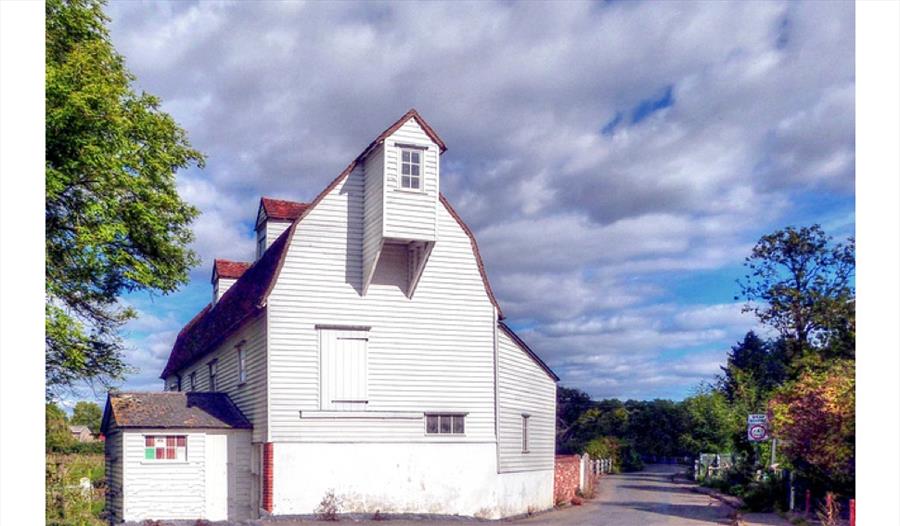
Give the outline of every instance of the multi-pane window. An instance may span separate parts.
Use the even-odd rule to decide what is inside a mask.
[[[465,434],[465,415],[461,414],[426,414],[426,434]]]
[[[209,362],[208,366],[209,378],[209,386],[208,391],[216,391],[217,367],[217,360],[212,360],[214,361]]]
[[[530,415],[524,414],[522,416],[522,453],[529,453],[528,440],[528,427]]]
[[[196,372],[192,372],[189,376],[189,383],[190,391],[192,392],[196,390]]]
[[[418,150],[408,149],[401,149],[401,184],[402,188],[417,189],[421,189],[421,178],[422,152]]]
[[[145,460],[165,460],[186,461],[186,436],[182,435],[149,435],[145,437]]]
[[[243,347],[239,346],[237,349],[237,356],[239,379],[239,383],[244,383],[246,380],[246,353]]]

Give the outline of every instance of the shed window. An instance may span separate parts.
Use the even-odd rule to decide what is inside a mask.
[[[426,414],[426,434],[465,434],[465,414]]]
[[[402,188],[417,189],[421,189],[421,169],[422,151],[411,149],[401,149],[401,184]]]
[[[242,346],[237,346],[237,356],[239,379],[239,383],[242,384],[246,382],[246,352]]]
[[[218,361],[214,360],[208,364],[209,376],[209,391],[216,391],[217,364]]]
[[[145,449],[144,460],[151,460],[155,461],[166,460],[184,461],[187,459],[186,450],[186,436],[182,435],[147,435],[145,438]]]
[[[522,453],[529,453],[528,440],[528,427],[530,415],[524,414],[522,416]]]

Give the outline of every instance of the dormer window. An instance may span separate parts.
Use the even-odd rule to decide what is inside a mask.
[[[422,185],[421,180],[421,168],[422,152],[419,150],[405,148],[401,150],[401,187],[409,189],[421,189]]]

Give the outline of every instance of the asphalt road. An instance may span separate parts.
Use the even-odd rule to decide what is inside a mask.
[[[671,482],[671,475],[685,468],[678,466],[650,465],[642,472],[606,476],[601,479],[596,498],[582,505],[551,512],[514,522],[518,524],[533,526],[543,525],[550,526],[699,526],[733,524],[729,516],[732,510],[721,502],[705,495],[692,492],[689,484]]]

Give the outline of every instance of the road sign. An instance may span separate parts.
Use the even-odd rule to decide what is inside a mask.
[[[747,431],[748,440],[757,442],[769,439],[767,415],[763,414],[749,414],[747,420],[748,424]]]

